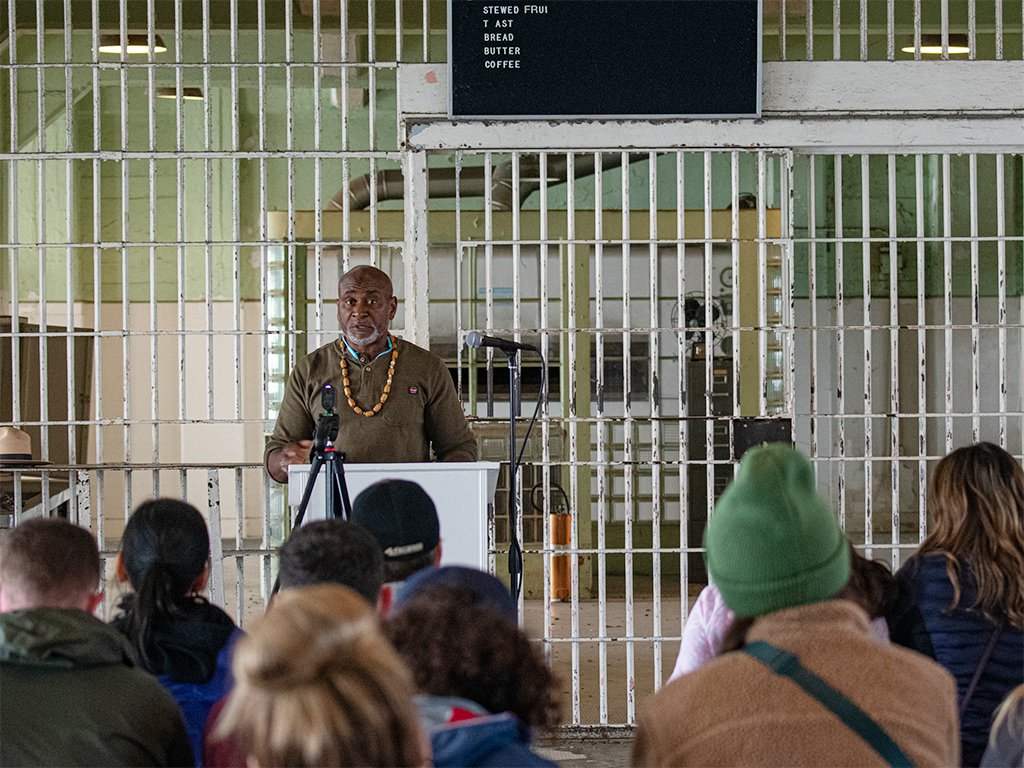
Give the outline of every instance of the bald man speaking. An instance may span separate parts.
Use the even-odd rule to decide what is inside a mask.
[[[372,462],[477,461],[477,446],[459,402],[451,376],[441,359],[431,352],[389,334],[389,327],[398,307],[389,275],[374,267],[357,266],[340,277],[337,312],[341,337],[300,359],[289,378],[275,427],[264,452],[264,466],[275,481],[286,483],[289,464],[309,464],[313,437],[321,407],[321,391],[328,382],[338,391],[339,434],[336,444],[348,462]]]

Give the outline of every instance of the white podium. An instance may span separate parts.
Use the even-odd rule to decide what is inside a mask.
[[[496,462],[436,462],[432,463],[400,463],[380,464],[348,463],[344,464],[344,475],[350,499],[353,503],[359,493],[374,482],[385,479],[403,479],[418,483],[433,500],[439,517],[443,564],[468,566],[487,571],[489,550],[488,523],[493,516],[493,503],[499,466]],[[294,519],[308,480],[310,465],[290,465],[288,475],[288,501]],[[324,470],[317,478],[303,523],[325,518]]]

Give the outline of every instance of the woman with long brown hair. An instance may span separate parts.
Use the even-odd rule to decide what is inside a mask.
[[[897,574],[901,596],[889,619],[892,640],[931,656],[951,673],[957,681],[960,708],[962,759],[965,766],[977,766],[985,749],[994,710],[1013,688],[1024,682],[1024,471],[1018,461],[1003,449],[987,442],[955,450],[938,463],[931,479],[927,503],[933,530]]]

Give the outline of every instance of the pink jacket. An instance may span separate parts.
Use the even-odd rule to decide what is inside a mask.
[[[675,666],[668,682],[672,681],[703,666],[712,659],[718,656],[722,641],[736,616],[725,604],[718,589],[712,583],[702,589],[686,620],[683,628],[680,647]],[[870,622],[871,635],[878,643],[889,644],[888,626],[884,618],[876,618]]]

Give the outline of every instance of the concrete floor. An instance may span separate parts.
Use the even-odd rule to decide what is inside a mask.
[[[573,617],[571,603],[551,603],[550,639],[546,645],[551,665],[561,680],[564,724],[585,726],[620,726],[633,722],[644,703],[667,679],[673,669],[678,650],[682,623],[682,606],[678,597],[662,596],[657,618],[653,598],[635,599],[631,609],[632,631],[627,631],[630,618],[625,600],[608,599],[603,616],[598,601],[579,601],[576,619],[576,636],[583,639],[573,643]],[[530,637],[544,638],[544,606],[542,601],[526,601],[525,628]],[[687,603],[691,606],[699,587],[695,587]]]
[[[550,760],[568,768],[591,766],[595,768],[621,768],[629,765],[631,741],[627,739],[577,738],[552,737],[538,740],[535,748],[538,753]]]

